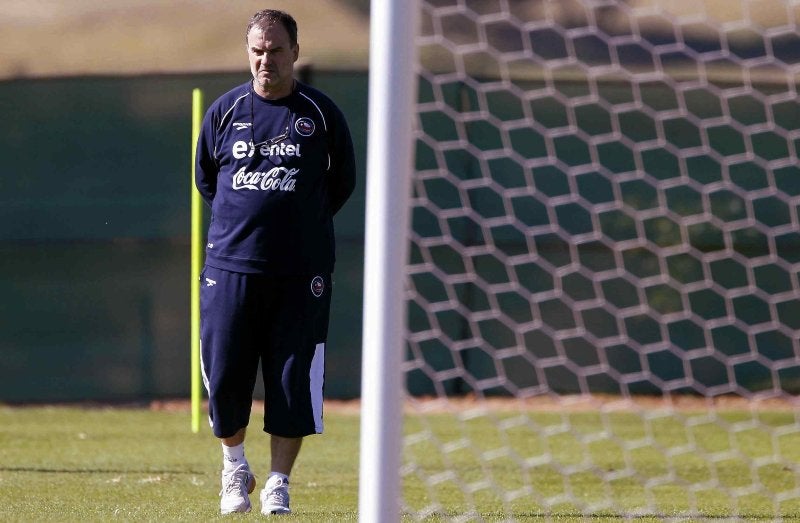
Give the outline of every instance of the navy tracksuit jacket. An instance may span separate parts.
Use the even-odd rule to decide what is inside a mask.
[[[206,249],[206,264],[223,270],[279,276],[332,273],[335,261],[335,244],[332,218],[350,196],[355,186],[355,162],[351,135],[342,113],[328,97],[316,89],[298,82],[292,94],[279,100],[267,100],[255,94],[248,82],[224,94],[210,106],[203,121],[196,154],[196,185],[212,212]]]

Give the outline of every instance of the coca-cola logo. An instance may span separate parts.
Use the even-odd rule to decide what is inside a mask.
[[[251,190],[274,191],[280,191],[295,192],[296,176],[299,172],[299,168],[274,167],[267,171],[255,171],[247,172],[243,167],[233,175],[232,188],[236,190],[246,189]]]

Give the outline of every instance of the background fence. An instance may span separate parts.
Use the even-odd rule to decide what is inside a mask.
[[[432,377],[454,366],[445,342],[479,336],[497,348],[514,343],[502,322],[482,321],[479,328],[458,311],[481,311],[488,305],[479,285],[447,283],[467,269],[452,249],[486,248],[485,235],[490,228],[494,255],[472,257],[472,278],[499,283],[512,272],[523,290],[521,300],[497,303],[503,316],[530,315],[532,299],[544,329],[570,329],[574,311],[555,295],[581,300],[593,291],[584,274],[618,270],[645,279],[662,274],[683,283],[708,281],[683,298],[667,285],[656,285],[641,295],[626,279],[609,277],[598,290],[618,309],[648,307],[665,316],[730,318],[705,335],[690,321],[678,321],[662,329],[644,315],[626,319],[624,328],[637,343],[670,345],[664,350],[643,353],[621,344],[607,355],[607,366],[619,375],[636,375],[646,367],[652,378],[629,382],[631,392],[658,392],[666,384],[701,383],[705,387],[796,390],[800,373],[794,363],[799,306],[794,294],[800,237],[795,231],[800,171],[788,161],[796,145],[781,134],[769,133],[746,147],[756,159],[727,166],[716,160],[739,153],[736,140],[714,135],[706,152],[683,160],[668,151],[698,137],[684,121],[656,130],[647,110],[619,115],[625,143],[646,142],[661,134],[668,147],[650,149],[637,160],[624,145],[602,144],[597,162],[583,141],[562,136],[551,163],[542,136],[576,113],[574,131],[587,137],[608,132],[603,109],[590,104],[579,110],[565,108],[564,101],[581,95],[582,83],[568,80],[559,84],[559,95],[534,99],[538,130],[518,130],[514,150],[544,163],[526,176],[514,162],[499,157],[484,165],[458,144],[460,127],[447,116],[455,110],[469,115],[477,93],[460,81],[436,86],[446,104],[422,111],[419,123],[426,136],[458,145],[440,156],[429,151],[423,139],[417,145],[412,285],[408,327],[426,366],[408,374],[408,391],[428,395],[438,386]],[[189,394],[189,266],[190,112],[192,87],[204,88],[207,102],[249,77],[245,73],[128,77],[83,77],[0,82],[0,107],[7,123],[0,128],[0,153],[5,160],[0,181],[0,401],[140,400]],[[305,71],[308,81],[327,92],[340,105],[351,125],[359,167],[357,191],[337,218],[338,257],[326,376],[327,396],[348,399],[359,395],[362,299],[367,79],[366,72]],[[800,124],[796,103],[785,99],[786,84],[770,82],[756,86],[773,105],[747,95],[724,102],[733,120],[757,125],[767,112],[792,137]],[[559,365],[545,373],[516,371],[517,386],[533,385],[544,379],[553,392],[584,391],[581,375]],[[616,336],[616,319],[606,310],[581,311],[585,328],[593,337]],[[491,379],[498,371],[480,350],[463,350],[463,372]],[[497,140],[496,131],[475,121],[466,128],[468,149],[491,150]],[[556,356],[553,339],[538,331],[524,339],[529,356],[543,361]],[[661,82],[637,86],[644,108],[666,103],[676,95]],[[535,229],[533,250],[518,229],[482,225],[505,214],[511,205],[511,219]],[[680,94],[694,112],[713,112],[720,102],[702,91]],[[630,95],[631,85],[611,82],[600,87],[600,98],[616,101]],[[569,358],[590,366],[597,360],[596,349],[585,344],[573,349]],[[456,394],[474,390],[462,378],[446,380],[446,392]],[[600,380],[592,383],[591,391],[618,391],[618,383]],[[501,99],[489,102],[501,118],[514,107]],[[687,364],[677,356],[700,348],[709,353]],[[662,262],[648,246],[678,249]],[[607,239],[573,244],[565,239],[588,234]],[[649,177],[629,176],[641,162]],[[521,199],[502,194],[521,190],[533,195]],[[776,158],[783,164],[770,172],[762,167]],[[584,164],[594,167],[573,177],[569,172]],[[581,206],[587,203],[605,210],[594,215]],[[685,231],[670,216],[693,222]],[[422,81],[420,99],[433,87]],[[762,259],[752,271],[741,264]],[[537,90],[542,86],[530,80],[525,89]],[[730,124],[718,132],[736,134]],[[565,273],[554,280],[546,271]],[[519,254],[532,256],[520,265]]]
[[[135,400],[189,395],[189,242],[191,91],[195,86],[204,89],[207,102],[250,77],[248,72],[219,74],[129,77],[83,77],[0,82],[0,110],[5,122],[0,131],[0,154],[5,159],[0,182],[0,351],[0,401]],[[335,397],[352,397],[359,394],[366,98],[366,75],[361,72],[317,72],[308,79],[338,102],[351,124],[359,166],[357,191],[336,220],[338,235],[338,261],[329,344],[327,393]]]

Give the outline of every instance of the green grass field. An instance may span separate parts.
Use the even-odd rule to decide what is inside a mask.
[[[671,416],[644,421],[641,415],[630,413],[555,412],[497,413],[489,417],[465,418],[441,413],[410,417],[405,425],[408,437],[403,498],[416,517],[438,507],[428,521],[444,521],[469,515],[469,506],[476,506],[482,520],[585,520],[586,507],[610,502],[616,510],[602,508],[588,514],[591,521],[614,521],[630,516],[640,521],[660,521],[666,518],[768,520],[800,518],[797,464],[800,460],[800,438],[793,412],[761,412],[754,424],[752,412],[719,413],[714,424],[692,422],[688,428]],[[220,446],[205,425],[200,434],[191,434],[188,412],[128,408],[0,407],[0,521],[199,521],[259,518],[257,498],[251,515],[218,516]],[[293,475],[291,521],[357,521],[359,419],[356,413],[326,412],[326,435],[307,438]],[[246,452],[261,486],[266,472],[267,438],[258,430],[260,413],[255,413]],[[773,493],[782,492],[786,500],[778,503]],[[469,486],[474,492],[466,498],[462,486]],[[515,500],[502,500],[507,493],[516,493]],[[696,514],[687,518],[694,498]],[[492,483],[481,486],[480,479],[489,477]],[[531,483],[527,490],[521,480],[526,476]],[[658,449],[673,449],[670,456]]]
[[[199,435],[191,433],[189,413],[185,411],[152,411],[147,409],[17,408],[0,408],[0,521],[208,521],[221,519],[218,504],[220,455],[219,445],[205,423]],[[357,520],[358,417],[341,415],[327,418],[327,433],[321,437],[308,438],[293,475],[292,504],[296,513],[293,517],[303,521]],[[258,429],[260,423],[254,418],[246,452],[261,487],[267,466],[268,440]],[[255,511],[246,517],[257,517]]]

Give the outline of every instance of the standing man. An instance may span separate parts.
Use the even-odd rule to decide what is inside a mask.
[[[352,139],[342,113],[326,95],[295,80],[293,72],[299,53],[296,22],[288,13],[265,9],[252,16],[245,32],[252,80],[229,91],[214,102],[206,113],[197,145],[196,186],[212,211],[204,268],[201,278],[201,330],[203,378],[209,394],[209,419],[215,435],[221,440],[223,457],[221,513],[248,512],[255,479],[244,453],[245,432],[250,418],[253,391],[260,361],[265,391],[264,431],[271,435],[271,469],[259,498],[263,514],[289,514],[289,476],[305,436],[323,432],[322,410],[325,349],[334,263],[333,217],[349,197],[355,187],[355,165]]]

